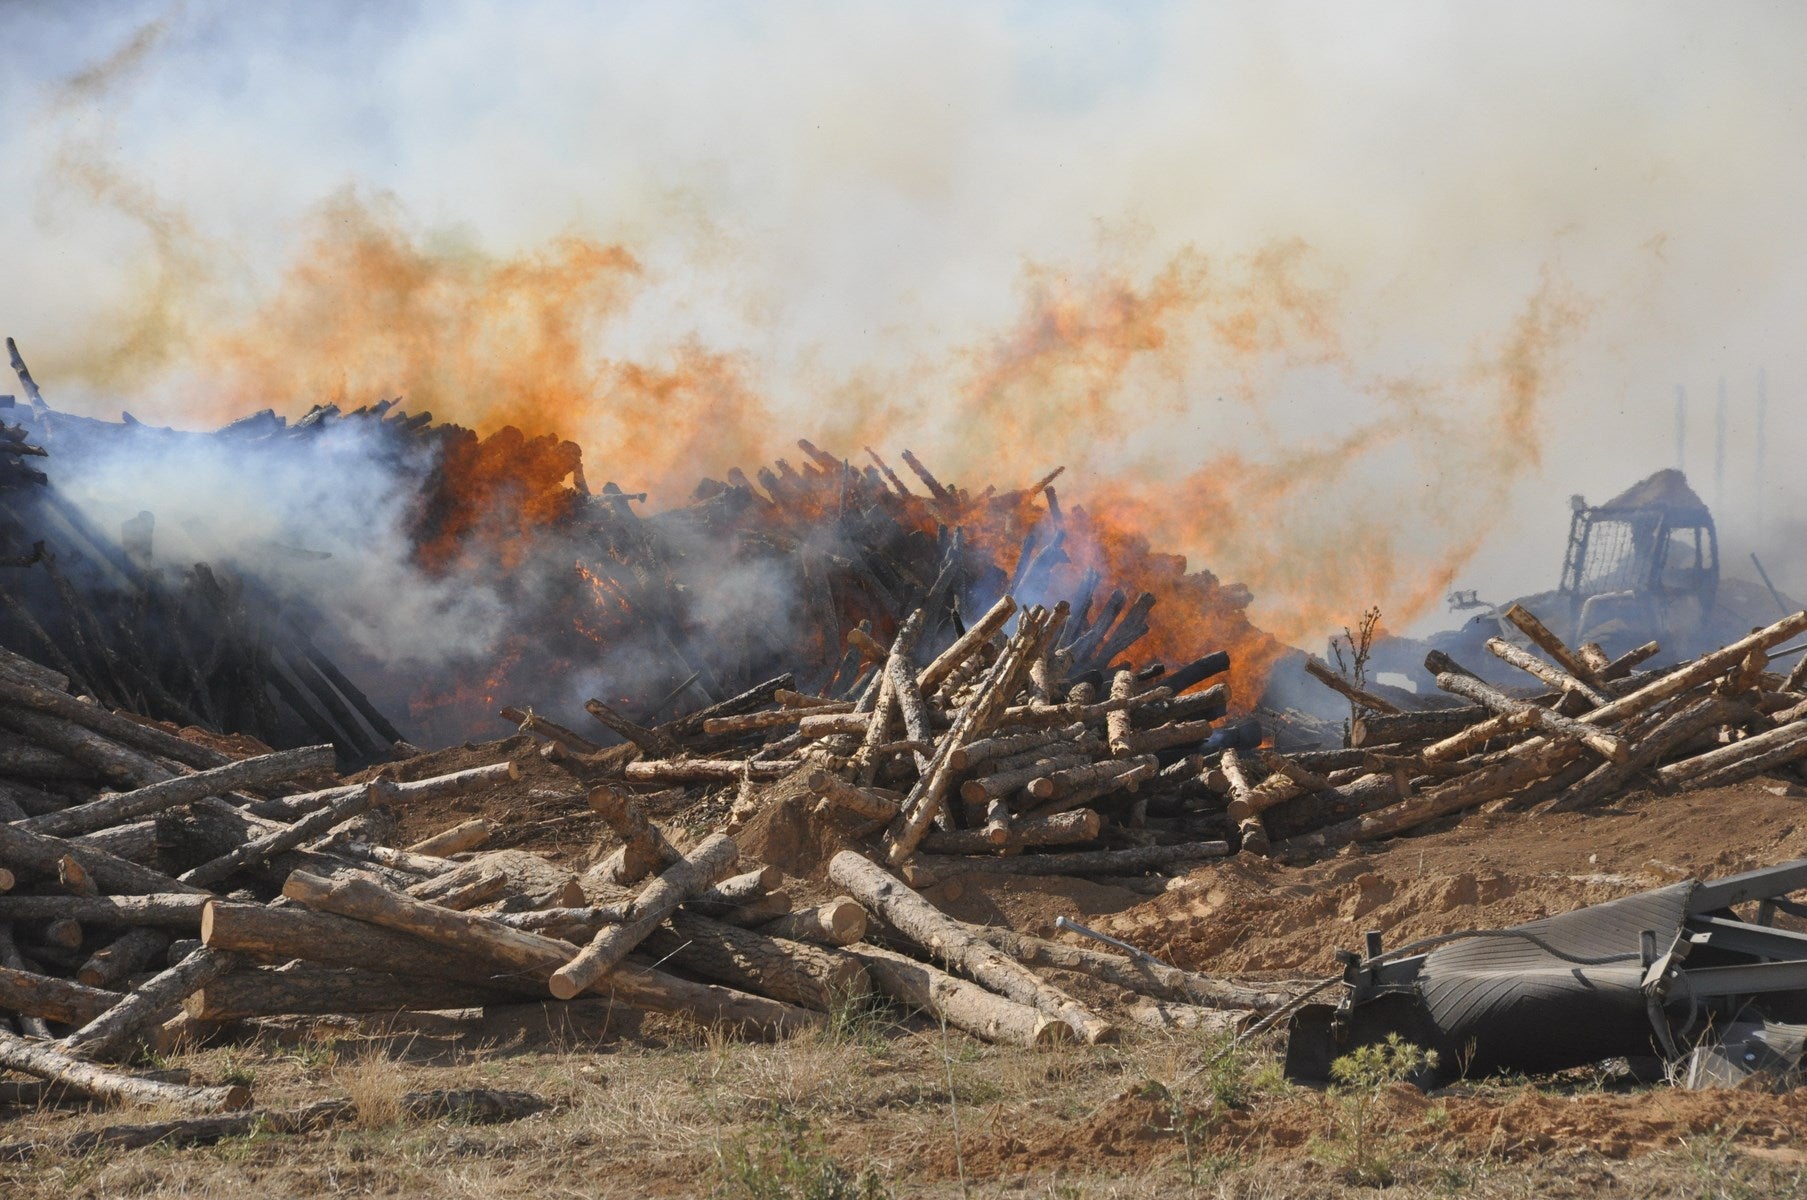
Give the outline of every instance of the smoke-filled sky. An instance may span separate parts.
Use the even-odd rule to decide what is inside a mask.
[[[1805,593],[1807,489],[1793,469],[1807,447],[1807,11],[1794,4],[761,3],[65,4],[12,2],[0,92],[6,274],[0,312],[55,406],[198,427],[253,409],[394,396],[477,426],[537,422],[584,444],[589,477],[676,500],[702,475],[786,453],[799,435],[844,454],[911,447],[961,484],[1015,486],[1064,463],[1063,499],[1117,507],[1168,546],[1256,590],[1258,620],[1306,642],[1378,601],[1394,626],[1436,619],[1452,586],[1498,599],[1555,585],[1571,492],[1599,500],[1676,458],[1676,386],[1688,394],[1685,468],[1727,528],[1729,567],[1759,544],[1778,583]],[[1715,483],[1715,405],[1724,379],[1724,485]],[[1769,404],[1758,435],[1759,371]]]

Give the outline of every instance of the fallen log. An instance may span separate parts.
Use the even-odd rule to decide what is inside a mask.
[[[1509,697],[1476,678],[1452,672],[1444,672],[1436,676],[1437,686],[1443,690],[1481,704],[1501,716],[1523,718],[1553,737],[1569,738],[1579,742],[1608,760],[1622,763],[1630,757],[1630,749],[1622,738],[1545,708]]]
[[[758,926],[759,931],[774,937],[835,947],[845,947],[862,940],[870,924],[865,909],[850,897],[843,897],[789,913]]]
[[[1292,1000],[1288,993],[1241,985],[1169,966],[1146,957],[1133,958],[1067,945],[996,926],[977,927],[978,935],[1002,952],[1027,965],[1075,971],[1140,994],[1181,1003],[1212,1008],[1237,1008],[1264,1012],[1276,1009]]]
[[[439,833],[406,847],[406,854],[443,858],[456,854],[475,850],[487,843],[495,829],[495,823],[479,818],[466,821],[443,830]]]
[[[1530,611],[1516,603],[1508,606],[1504,616],[1559,665],[1568,674],[1596,688],[1602,681],[1590,666],[1551,631]]]
[[[731,838],[715,833],[662,873],[638,895],[630,909],[630,921],[598,931],[596,938],[551,975],[549,984],[553,997],[566,1000],[590,988],[683,902],[726,876],[738,858],[738,850]]]
[[[75,974],[79,983],[92,987],[106,988],[144,969],[166,953],[170,940],[166,933],[148,926],[130,929],[91,955]]]
[[[35,832],[67,837],[112,826],[225,792],[279,782],[307,771],[332,768],[335,751],[331,745],[318,745],[241,760],[130,791],[109,795],[88,803],[27,820],[22,827]]]
[[[871,993],[871,981],[857,960],[844,954],[754,930],[745,929],[679,910],[668,917],[668,928],[655,928],[640,944],[660,962],[668,962],[687,973],[825,1013],[833,1011],[836,1006]]]
[[[859,944],[848,949],[863,965],[880,990],[903,1005],[925,1013],[991,1043],[1029,1047],[1056,1045],[1073,1037],[1067,1022],[958,978],[928,964],[874,946]]]
[[[517,1001],[518,995],[507,990],[468,983],[393,974],[358,968],[332,968],[295,963],[282,969],[258,968],[237,971],[208,982],[185,998],[184,1009],[192,1020],[225,1021],[267,1016],[443,1010],[480,1007]]]
[[[1381,697],[1356,686],[1315,658],[1308,656],[1304,660],[1304,668],[1314,679],[1345,697],[1361,708],[1377,713],[1388,715],[1398,715],[1401,711],[1396,705]]]
[[[15,868],[22,867],[38,875],[56,877],[58,861],[67,856],[78,862],[104,891],[121,894],[205,893],[201,889],[175,880],[166,875],[80,842],[31,832],[12,825],[0,824],[0,858]]]
[[[201,770],[224,765],[232,761],[228,755],[67,694],[64,690],[42,684],[0,678],[0,703],[45,713],[85,727],[123,746]]]
[[[233,955],[203,946],[133,990],[106,1012],[96,1017],[62,1040],[60,1044],[69,1053],[91,1058],[103,1056],[115,1051],[154,1021],[164,1018],[194,991],[231,970],[237,961]]]
[[[104,1013],[120,1000],[118,993],[44,974],[0,966],[0,1010],[77,1026],[84,1025]]]
[[[1578,695],[1594,706],[1607,703],[1608,697],[1589,683],[1535,656],[1502,638],[1494,637],[1486,641],[1486,648],[1502,660],[1524,671],[1554,689]],[[1607,663],[1599,669],[1594,669],[1594,676],[1599,678]]]
[[[678,760],[640,760],[626,764],[621,770],[622,777],[631,782],[658,783],[736,782],[744,778],[766,783],[782,778],[803,764],[791,759],[762,760],[682,759]]]
[[[951,832],[930,831],[920,846],[924,853],[944,856],[957,855],[980,855],[998,849],[1013,850],[1031,846],[1061,845],[1087,842],[1096,839],[1102,826],[1102,819],[1095,810],[1080,809],[1050,816],[1012,820],[1002,842],[992,839],[986,830],[966,830]]]
[[[1772,768],[1807,756],[1807,720],[1800,720],[1661,767],[1655,774],[1661,782],[1671,787],[1702,788],[1727,785],[1755,775]]]
[[[0,705],[0,725],[12,730],[39,746],[63,755],[92,770],[111,782],[137,788],[172,778],[177,774],[141,753],[121,745],[84,726],[48,713]]]
[[[1086,1043],[1096,1043],[1113,1036],[1111,1025],[974,936],[966,926],[941,913],[889,873],[852,851],[842,851],[830,861],[830,877],[870,910],[878,913],[897,931],[954,966],[985,987],[1067,1023]]]
[[[588,806],[600,815],[621,840],[623,844],[601,863],[586,873],[585,877],[620,886],[630,885],[677,859],[679,855],[631,796],[616,788],[601,784],[588,793]]]
[[[228,853],[185,872],[180,878],[181,882],[192,885],[209,886],[227,878],[237,871],[323,836],[336,824],[386,801],[393,791],[394,786],[380,779],[364,785],[359,791],[337,800],[301,818],[291,825],[248,842]]]
[[[571,944],[506,926],[476,915],[446,911],[361,881],[334,882],[290,877],[302,902],[328,911],[292,914],[264,908],[262,918],[239,910],[257,906],[210,904],[203,925],[203,940],[261,943],[263,957],[303,957],[324,965],[369,966],[375,963],[398,973],[493,983],[543,996],[550,974],[570,960]],[[635,1007],[683,1016],[705,1025],[780,1035],[821,1024],[819,1015],[789,1004],[714,985],[693,983],[635,963],[619,963],[591,989]],[[333,926],[306,928],[295,917],[339,916]],[[362,947],[348,959],[346,949],[329,943],[348,935]],[[332,909],[360,914],[351,921]],[[305,938],[311,953],[297,948]]]
[[[1625,763],[1601,763],[1588,775],[1555,799],[1545,803],[1540,811],[1547,813],[1578,811],[1592,806],[1630,786],[1637,775],[1652,768],[1676,748],[1745,711],[1734,702],[1715,696],[1702,699],[1673,714],[1634,743],[1632,755]]]
[[[431,800],[444,799],[470,794],[520,778],[520,766],[510,761],[471,768],[461,771],[414,781],[394,783],[387,803],[393,808]],[[243,808],[249,815],[289,822],[356,791],[363,785],[354,784],[250,804]]]
[[[48,1045],[32,1043],[0,1031],[0,1066],[56,1083],[77,1093],[116,1103],[165,1104],[182,1110],[206,1112],[247,1108],[251,1098],[250,1089],[241,1085],[198,1087],[157,1081],[116,1072],[76,1058]]]

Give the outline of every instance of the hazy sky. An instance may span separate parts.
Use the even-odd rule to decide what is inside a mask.
[[[1758,532],[1777,581],[1807,593],[1807,555],[1783,558],[1807,499],[1793,466],[1807,449],[1807,10],[1796,4],[557,4],[15,4],[0,87],[0,162],[12,202],[0,207],[0,330],[17,337],[55,403],[181,423],[262,397],[291,410],[332,378],[360,400],[400,391],[472,420],[498,385],[480,372],[421,373],[485,330],[498,308],[543,329],[532,296],[568,265],[561,237],[621,248],[633,266],[582,278],[572,394],[632,387],[643,369],[679,380],[670,416],[749,453],[829,430],[848,454],[864,439],[934,452],[963,483],[1065,461],[1069,495],[1203,472],[1255,515],[1243,523],[1183,488],[1148,509],[1164,540],[1269,595],[1330,589],[1333,607],[1423,597],[1368,561],[1386,552],[1405,574],[1503,596],[1555,584],[1570,492],[1598,500],[1675,458],[1675,388],[1687,388],[1689,474],[1737,538]],[[336,312],[385,331],[387,287],[349,274],[334,245],[385,238],[438,298],[393,317],[404,350],[331,331]],[[637,450],[600,407],[561,399],[598,482],[648,463],[679,475],[697,448]],[[1728,396],[1724,495],[1714,484],[1715,392],[1723,376]],[[1758,371],[1769,396],[1758,489]],[[720,418],[750,397],[755,419]]]

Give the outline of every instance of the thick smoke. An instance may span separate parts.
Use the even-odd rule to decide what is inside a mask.
[[[1553,584],[1571,492],[1599,500],[1676,457],[1675,385],[1688,389],[1686,468],[1728,527],[1728,563],[1758,545],[1782,587],[1807,593],[1807,559],[1785,557],[1779,541],[1807,497],[1786,468],[1807,435],[1799,292],[1807,87],[1798,70],[1807,19],[1796,7],[1197,5],[624,5],[238,6],[192,3],[16,12],[21,69],[0,81],[10,119],[0,136],[17,202],[0,210],[13,278],[0,312],[59,403],[177,423],[209,422],[256,407],[394,395],[484,430],[531,416],[583,444],[592,477],[675,500],[701,475],[773,455],[804,433],[839,453],[911,445],[964,484],[1013,486],[1064,462],[1064,489],[1255,590],[1262,621],[1306,643],[1378,600],[1394,625],[1434,612],[1447,586],[1478,587],[1494,600]],[[1716,386],[1727,379],[1724,455],[1715,455]],[[1762,368],[1769,405],[1759,441],[1754,395]]]

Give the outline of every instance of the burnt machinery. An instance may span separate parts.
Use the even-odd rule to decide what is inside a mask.
[[[1293,1015],[1286,1059],[1287,1075],[1302,1082],[1325,1082],[1334,1059],[1392,1034],[1438,1053],[1422,1084],[1506,1071],[1546,1073],[1617,1058],[1662,1060],[1675,1075],[1726,1083],[1758,1070],[1788,1078],[1800,1065],[1803,1030],[1795,1023],[1807,1021],[1807,934],[1778,926],[1778,918],[1807,918],[1807,906],[1788,897],[1807,887],[1807,858],[1716,880],[1688,881],[1501,930],[1469,930],[1385,951],[1379,933],[1369,933],[1363,952],[1338,951],[1344,969],[1340,1002],[1308,1005]]]

